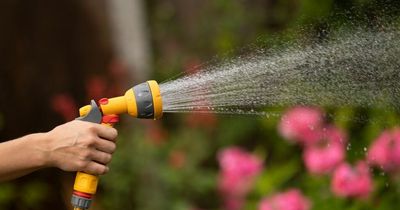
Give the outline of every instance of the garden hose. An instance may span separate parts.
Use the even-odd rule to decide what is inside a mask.
[[[132,116],[137,118],[152,119],[158,119],[162,117],[162,101],[159,87],[157,81],[152,80],[137,85],[127,91],[123,96],[111,98],[104,98],[99,100],[98,104],[92,100],[90,104],[79,109],[80,117],[76,119],[100,124],[112,127],[119,120],[118,115],[120,114],[127,113]],[[74,185],[74,189],[71,200],[74,210],[86,210],[90,207],[93,197],[96,192],[99,176],[89,174],[82,172],[77,172]]]

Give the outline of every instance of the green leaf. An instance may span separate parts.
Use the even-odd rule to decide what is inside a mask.
[[[300,169],[300,165],[298,161],[296,160],[289,160],[289,161],[280,165],[272,166],[263,171],[256,183],[255,190],[256,193],[261,196],[265,196],[270,194],[277,190],[278,190],[294,176],[296,172]]]

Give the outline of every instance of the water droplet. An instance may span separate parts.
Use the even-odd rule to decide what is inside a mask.
[[[351,143],[348,143],[346,149],[347,151],[351,150],[351,145],[352,147]]]

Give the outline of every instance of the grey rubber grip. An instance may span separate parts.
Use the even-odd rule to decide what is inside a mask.
[[[154,117],[154,110],[152,94],[149,86],[147,82],[136,85],[136,86],[133,87],[133,91],[135,96],[137,107],[138,114],[137,118],[153,119]]]

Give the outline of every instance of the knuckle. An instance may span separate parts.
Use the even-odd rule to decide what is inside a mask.
[[[88,163],[89,162],[85,161],[82,160],[77,163],[78,170],[85,170],[87,168],[88,164]]]
[[[89,146],[93,146],[96,142],[96,137],[92,136],[88,136],[90,137],[87,137],[86,142],[87,145]]]
[[[81,155],[83,160],[88,160],[91,156],[91,152],[88,150],[84,150],[86,151],[82,151]]]
[[[90,133],[97,133],[97,130],[95,125],[90,124],[87,129]]]

